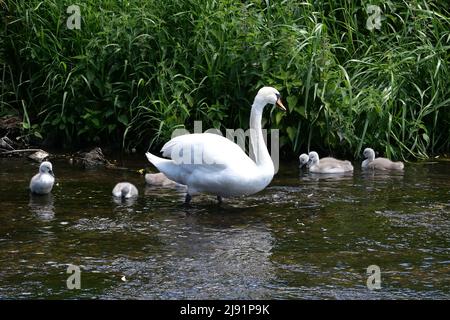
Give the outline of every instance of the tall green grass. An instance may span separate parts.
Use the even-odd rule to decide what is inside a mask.
[[[328,153],[360,156],[362,148],[370,146],[393,158],[420,158],[450,150],[450,94],[449,90],[450,22],[447,1],[325,1],[143,0],[138,1],[86,0],[79,3],[82,15],[81,30],[66,29],[66,7],[74,3],[70,1],[11,0],[4,3],[2,13],[0,114],[15,114],[24,118],[24,129],[65,146],[85,144],[110,144],[125,148],[156,148],[169,138],[173,129],[180,127],[192,128],[194,120],[203,120],[203,128],[247,128],[251,102],[258,88],[263,85],[272,85],[280,90],[289,109],[288,113],[267,113],[267,126],[280,129],[281,146],[288,154],[313,149]],[[382,11],[381,30],[367,30],[367,4],[378,5]]]

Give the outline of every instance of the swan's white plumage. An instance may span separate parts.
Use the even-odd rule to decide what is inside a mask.
[[[310,164],[309,165],[309,171],[315,173],[340,173],[349,172],[353,171],[353,167],[350,161],[346,160],[340,160],[330,157],[319,160],[318,153],[313,151],[309,153]]]
[[[53,187],[55,179],[53,173],[52,168],[52,164],[47,161],[42,162],[39,168],[39,173],[32,177],[29,187],[32,193],[37,194],[41,194],[41,195],[50,193]]]
[[[258,93],[253,104],[250,122],[252,144],[258,148],[255,153],[256,162],[249,158],[239,146],[230,140],[220,135],[208,133],[182,135],[172,139],[164,145],[161,151],[163,156],[171,159],[163,159],[150,153],[146,153],[148,160],[170,179],[188,187],[188,195],[193,195],[201,192],[210,193],[222,197],[236,196],[253,194],[262,190],[271,182],[274,174],[274,166],[264,142],[261,130],[261,121],[263,108],[267,104],[277,104],[284,109],[279,99],[280,95],[276,89],[269,87],[264,87]]]
[[[265,188],[272,178],[273,174],[268,173],[266,179],[262,178],[254,163],[237,144],[220,135],[208,133],[190,134],[176,137],[164,145],[162,149],[163,156],[171,158],[171,160],[159,158],[149,153],[145,154],[149,161],[153,164],[170,179],[184,185],[187,185],[189,194],[193,195],[200,192],[206,192],[225,197],[255,193]]]
[[[130,198],[137,197],[138,195],[138,190],[133,184],[126,182],[121,182],[116,184],[116,185],[113,189],[112,193],[114,197],[119,198],[129,199]]]

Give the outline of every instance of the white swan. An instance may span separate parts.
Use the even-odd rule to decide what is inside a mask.
[[[315,173],[338,173],[349,172],[353,171],[353,167],[350,161],[344,160],[340,160],[328,157],[326,161],[321,159],[320,160],[317,152],[311,151],[308,156],[309,158],[309,171]]]
[[[147,159],[170,179],[188,187],[185,203],[189,203],[192,195],[203,192],[216,195],[220,203],[224,197],[254,194],[264,189],[271,181],[274,175],[274,166],[264,141],[261,125],[262,116],[264,107],[268,104],[276,105],[285,112],[286,109],[281,102],[279,92],[273,87],[263,87],[258,92],[252,106],[250,118],[250,142],[255,160],[250,159],[238,145],[223,136],[209,133],[181,135],[172,139],[164,145],[161,151],[164,157],[171,157],[171,160],[158,157],[150,153],[146,153]]]
[[[116,185],[113,189],[112,193],[114,197],[119,198],[127,199],[138,196],[138,191],[136,187],[132,184],[127,182],[121,182],[116,184]]]
[[[39,168],[39,173],[33,176],[30,182],[29,186],[32,193],[37,194],[41,194],[41,195],[50,193],[54,184],[55,179],[54,174],[52,170],[52,164],[47,161],[42,162]]]
[[[363,161],[361,165],[363,169],[382,170],[403,170],[404,166],[405,165],[401,162],[394,162],[386,158],[378,157],[380,158],[375,158],[375,154],[374,150],[370,148],[366,148],[363,153],[364,157],[368,159]]]

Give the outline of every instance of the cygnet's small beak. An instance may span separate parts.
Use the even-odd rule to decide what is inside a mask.
[[[287,110],[281,101],[281,100],[279,97],[278,100],[276,102],[277,107],[282,110],[285,111]]]
[[[51,171],[50,169],[48,173],[54,177],[55,177],[55,176],[52,170]]]

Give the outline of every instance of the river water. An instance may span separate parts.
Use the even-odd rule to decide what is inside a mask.
[[[407,164],[404,173],[364,173],[358,169],[351,175],[333,175],[329,176],[301,173],[296,163],[282,165],[270,186],[260,193],[248,197],[228,199],[219,207],[214,196],[203,195],[194,197],[190,207],[183,206],[184,190],[179,188],[146,187],[143,178],[136,171],[148,165],[144,157],[123,162],[131,170],[85,169],[62,160],[52,161],[57,182],[50,196],[31,196],[27,190],[29,179],[38,171],[38,164],[22,159],[0,159],[0,299],[7,299],[76,299],[399,299],[450,299],[450,162],[428,162]],[[130,181],[138,187],[140,194],[138,200],[123,202],[114,200],[111,195],[112,188],[119,181]],[[367,268],[372,265],[380,267],[381,289],[369,290]],[[68,290],[67,279],[72,275],[66,271],[70,264],[80,267],[80,289]]]

